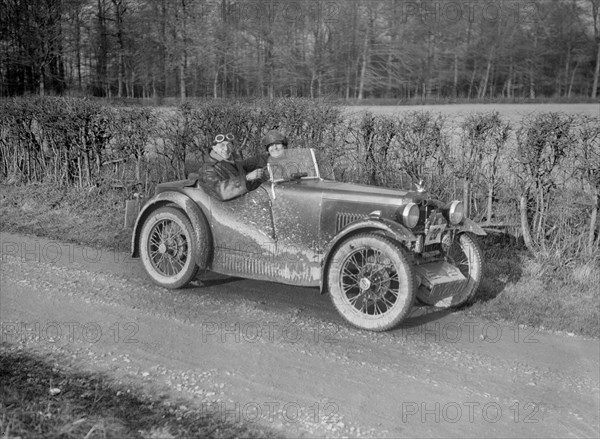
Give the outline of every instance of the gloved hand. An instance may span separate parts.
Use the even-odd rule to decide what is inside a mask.
[[[263,168],[259,168],[251,172],[246,175],[246,180],[248,181],[252,181],[262,179],[263,173]]]

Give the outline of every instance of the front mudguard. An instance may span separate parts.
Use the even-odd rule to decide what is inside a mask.
[[[175,204],[184,211],[190,220],[195,231],[206,230],[207,220],[205,215],[200,207],[188,196],[179,192],[167,191],[159,194],[149,200],[143,207],[137,217],[132,236],[131,247],[131,253],[134,258],[139,257],[139,240],[144,222],[154,210],[169,204]],[[204,268],[202,265],[206,265],[208,261],[201,261],[200,251],[203,247],[205,237],[200,236],[197,231],[196,236],[198,254],[194,255],[197,264]],[[208,238],[212,241],[212,236]]]
[[[464,218],[461,222],[457,227],[458,233],[469,232],[477,235],[484,236],[488,234],[476,223],[472,220],[468,218]]]
[[[327,275],[331,257],[333,255],[337,245],[347,238],[359,233],[369,232],[382,233],[399,242],[411,242],[416,240],[417,238],[410,230],[401,224],[387,219],[374,219],[370,218],[362,221],[352,223],[340,231],[328,244],[326,248],[321,269],[320,292],[324,294]]]

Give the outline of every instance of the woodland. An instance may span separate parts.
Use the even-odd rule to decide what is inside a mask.
[[[0,96],[31,95],[95,96],[113,98],[255,98],[300,97],[354,101],[389,99],[392,103],[430,100],[464,101],[596,98],[600,65],[599,0],[332,0],[2,0],[0,16]]]

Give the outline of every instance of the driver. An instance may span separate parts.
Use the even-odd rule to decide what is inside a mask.
[[[210,152],[205,157],[204,162],[200,169],[200,182],[210,195],[222,201],[230,200],[246,193],[255,186],[254,182],[261,181],[263,174],[263,169],[254,167],[250,164],[245,166],[240,162],[235,162],[232,157],[233,148],[232,141],[234,136],[230,134],[226,135],[218,134],[212,144]],[[254,169],[246,174],[246,170],[251,168]]]

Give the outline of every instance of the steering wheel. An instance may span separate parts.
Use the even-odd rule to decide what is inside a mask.
[[[307,177],[309,173],[305,172],[296,172],[298,173],[294,173],[290,176],[290,180],[293,181],[301,179],[303,177]]]

